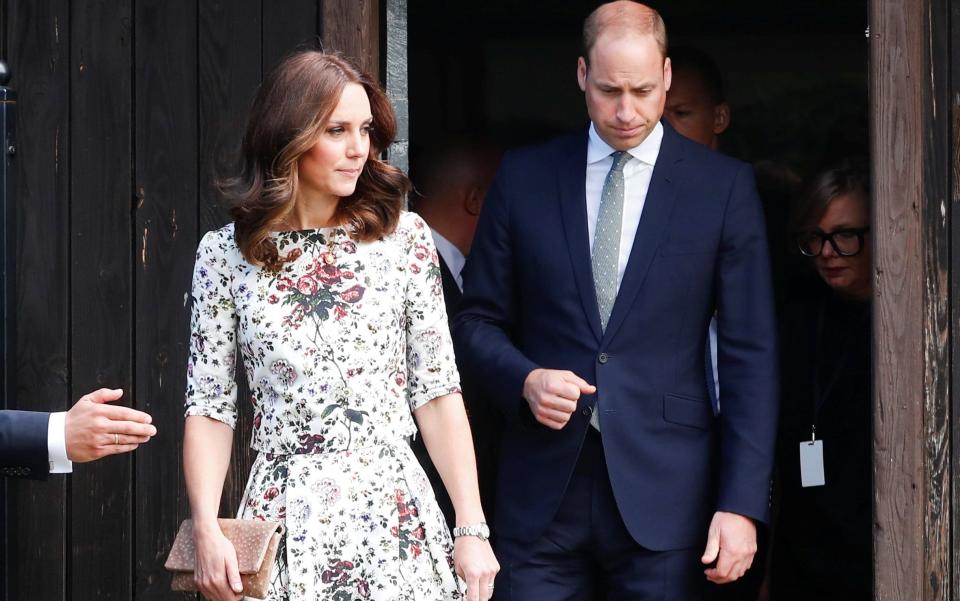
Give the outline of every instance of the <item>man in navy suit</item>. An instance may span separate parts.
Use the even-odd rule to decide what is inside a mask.
[[[132,451],[140,444],[147,442],[156,432],[150,415],[129,408],[105,405],[120,398],[123,390],[100,389],[82,397],[69,411],[53,413],[9,410],[0,411],[0,475],[33,479],[46,479],[49,473],[72,472],[72,461],[87,462],[106,456]]]
[[[502,568],[496,583],[499,600],[699,600],[705,578],[722,584],[739,578],[754,560],[757,521],[765,521],[777,415],[775,325],[762,211],[750,167],[682,137],[661,120],[671,77],[664,24],[655,10],[622,0],[600,6],[584,23],[584,49],[577,72],[592,124],[587,131],[506,155],[487,197],[465,273],[465,292],[454,328],[460,361],[482,383],[504,417],[495,525]],[[718,313],[718,360],[722,413],[715,418],[706,388],[704,348],[710,317]]]

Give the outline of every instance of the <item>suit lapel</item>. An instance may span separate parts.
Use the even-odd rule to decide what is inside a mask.
[[[613,309],[603,339],[608,342],[614,336],[628,313],[643,282],[664,235],[674,203],[677,192],[678,180],[678,164],[682,159],[678,136],[668,125],[664,124],[664,133],[660,151],[654,168],[634,242]]]
[[[586,210],[585,185],[587,149],[587,136],[585,131],[583,136],[577,138],[564,158],[558,162],[559,201],[562,219],[574,275],[582,306],[590,326],[599,342],[602,337],[602,332],[592,273]]]

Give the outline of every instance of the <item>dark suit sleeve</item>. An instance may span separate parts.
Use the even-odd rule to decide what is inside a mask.
[[[508,420],[518,420],[527,409],[522,397],[523,385],[528,374],[539,366],[530,360],[516,347],[511,338],[517,319],[517,300],[508,201],[505,192],[509,159],[505,159],[486,197],[469,257],[464,270],[464,293],[459,312],[454,321],[454,335],[457,353],[469,373],[484,385],[486,393],[495,400],[501,412]]]
[[[49,473],[48,443],[47,442],[49,413],[41,412],[2,410],[0,414],[0,475],[36,479],[46,479]]]
[[[768,521],[769,481],[773,463],[779,401],[776,325],[763,213],[751,167],[744,165],[734,179],[724,216],[721,250],[718,260],[717,304],[718,310],[718,363],[720,387],[720,412],[721,444],[718,510],[733,512],[762,521]]]

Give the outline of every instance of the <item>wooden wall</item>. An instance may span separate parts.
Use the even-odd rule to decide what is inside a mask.
[[[17,396],[6,401],[10,409],[63,410],[86,391],[103,386],[125,388],[124,404],[152,413],[159,432],[155,439],[131,455],[75,466],[72,477],[52,476],[48,482],[10,481],[7,497],[7,573],[0,590],[9,600],[173,599],[162,565],[179,523],[187,514],[180,455],[189,312],[188,298],[195,248],[201,235],[227,221],[211,182],[236,153],[253,93],[263,74],[296,45],[322,43],[354,57],[378,78],[381,64],[381,2],[377,0],[92,0],[0,0],[2,49],[14,76],[10,85],[18,91],[18,300]],[[238,427],[233,462],[224,492],[223,515],[234,514],[250,464],[248,410]]]
[[[960,274],[950,263],[960,258],[958,198],[954,175],[957,171],[958,130],[957,56],[951,45],[960,14],[960,2],[872,0],[870,13],[871,105],[875,262],[874,347],[874,511],[875,599],[887,601],[943,601],[960,598],[956,547],[958,495],[956,451],[960,442],[954,422],[958,403],[951,392],[960,381],[956,323],[960,315],[955,291],[960,291]]]

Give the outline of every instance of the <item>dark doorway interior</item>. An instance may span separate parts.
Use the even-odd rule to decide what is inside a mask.
[[[724,138],[724,152],[753,163],[765,158],[790,168],[802,177],[838,157],[867,154],[867,2],[863,0],[818,0],[799,3],[773,3],[760,0],[733,0],[721,3],[691,0],[649,3],[660,11],[667,24],[671,45],[690,45],[709,53],[720,67],[733,113],[732,123]],[[575,72],[582,20],[598,3],[594,1],[556,2],[549,0],[466,2],[422,0],[409,5],[409,53],[412,172],[416,179],[417,160],[429,148],[452,136],[481,136],[505,148],[537,141],[587,122],[582,95],[576,85]]]
[[[791,320],[785,306],[801,301],[809,305],[808,294],[822,284],[793,249],[786,225],[791,203],[803,183],[822,170],[850,158],[862,169],[869,154],[867,0],[811,0],[800,3],[781,3],[758,0],[703,1],[699,0],[650,1],[665,19],[671,47],[692,47],[707,53],[719,66],[732,115],[730,128],[722,135],[720,151],[754,164],[767,218],[781,326]],[[583,95],[576,83],[576,67],[583,19],[599,2],[586,0],[562,2],[548,0],[465,2],[421,0],[409,5],[409,43],[411,174],[415,185],[440,147],[472,140],[504,149],[534,143],[587,124]],[[862,350],[864,385],[856,396],[856,438],[866,480],[857,480],[847,500],[862,514],[870,515],[869,472],[869,391],[869,322],[864,329],[850,335]],[[747,598],[736,591],[720,598]],[[869,527],[864,542],[869,555]]]

